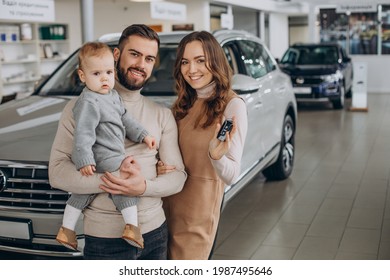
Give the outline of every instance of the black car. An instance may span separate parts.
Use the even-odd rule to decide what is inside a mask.
[[[347,56],[343,48],[336,43],[321,43],[319,44],[295,44],[289,47],[283,56],[279,63],[280,68],[291,77],[294,91],[297,101],[330,101],[335,109],[342,109],[344,105],[345,96],[351,96],[352,92],[353,69],[351,58]]]

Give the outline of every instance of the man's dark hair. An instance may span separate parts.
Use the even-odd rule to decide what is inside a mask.
[[[130,36],[134,35],[142,37],[148,39],[157,41],[158,45],[159,48],[160,44],[160,40],[158,34],[152,29],[146,25],[142,24],[133,24],[124,29],[122,33],[118,43],[118,47],[121,51],[123,50],[123,46],[126,41]]]

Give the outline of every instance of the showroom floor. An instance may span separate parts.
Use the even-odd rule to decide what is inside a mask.
[[[349,259],[353,260],[390,259],[390,147],[390,95],[368,94],[368,112],[353,112],[346,109],[338,111],[323,104],[299,105],[299,122],[297,127],[295,167],[292,176],[287,180],[279,182],[266,182],[261,174],[242,192],[229,203],[222,215],[217,244],[213,259],[244,259],[287,260],[291,259],[318,260]]]

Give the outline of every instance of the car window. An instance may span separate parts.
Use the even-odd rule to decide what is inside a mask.
[[[47,82],[39,89],[39,95],[67,95],[72,96],[80,94],[84,86],[85,85],[81,82],[77,73],[78,65],[78,59],[76,51],[70,58],[66,60],[63,67],[59,67],[56,72],[53,73],[51,78],[47,79]]]
[[[240,73],[247,74],[256,79],[260,78],[276,68],[268,52],[263,48],[261,44],[250,41],[244,40],[242,41],[232,41],[223,46],[223,49],[234,74]],[[140,93],[144,95],[175,95],[174,88],[173,70],[176,54],[177,44],[161,44],[155,67],[149,80]],[[51,77],[39,88],[35,94],[44,95],[56,95],[75,96],[79,95],[84,87],[84,84],[80,81],[77,73],[78,65],[78,59],[76,51],[57,71],[53,73]],[[114,44],[110,47],[114,48]]]
[[[76,51],[57,71],[53,73],[51,77],[38,89],[36,94],[47,96],[57,95],[76,96],[80,94],[85,85],[80,81],[77,73],[78,65],[78,57]],[[148,82],[142,90],[142,94],[147,95],[174,95],[173,69],[176,53],[177,45],[161,45],[158,58],[156,65]]]
[[[334,64],[338,63],[338,50],[336,46],[299,46],[293,47],[288,49],[288,50],[282,58],[281,63],[287,63],[303,65],[323,65]]]
[[[239,73],[239,68],[237,62],[237,61],[234,50],[235,49],[233,44],[229,44],[224,46],[223,45],[223,49],[227,59],[230,66],[233,71],[233,74],[235,74]]]
[[[276,69],[276,65],[272,59],[271,56],[266,49],[262,47],[262,56],[265,62],[267,67],[267,71],[270,72]]]
[[[244,64],[248,75],[256,79],[261,78],[273,69],[272,62],[268,54],[263,47],[259,44],[252,41],[242,40],[238,41],[241,51],[241,56],[240,58]]]
[[[338,49],[336,48],[329,48],[325,51],[324,64],[337,64],[338,62]]]
[[[294,48],[289,48],[283,56],[281,60],[281,63],[290,64],[296,64],[298,60],[299,54],[299,50],[298,50]]]
[[[173,71],[176,55],[177,45],[166,45],[160,45],[159,54],[153,71],[151,76],[149,80],[142,90],[141,93],[145,95],[174,95],[174,84]]]

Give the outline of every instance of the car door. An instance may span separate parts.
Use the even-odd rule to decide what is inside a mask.
[[[262,135],[256,135],[262,145],[261,149],[261,157],[267,155],[276,145],[280,140],[283,111],[278,110],[278,99],[276,95],[279,90],[283,87],[283,84],[277,84],[277,78],[272,71],[276,69],[276,66],[266,49],[261,43],[249,40],[240,40],[238,43],[242,53],[241,60],[245,67],[246,73],[258,82],[259,88],[255,95],[256,99],[255,103],[258,108],[257,113],[257,124],[259,127],[259,132]]]
[[[233,79],[233,88],[246,103],[248,115],[248,128],[241,166],[242,171],[245,171],[254,166],[257,162],[264,154],[264,139],[263,134],[265,118],[262,106],[260,99],[260,95],[258,90],[260,83],[246,74],[245,66],[242,61],[242,54],[238,46],[236,41],[229,41],[222,46],[234,74]]]

